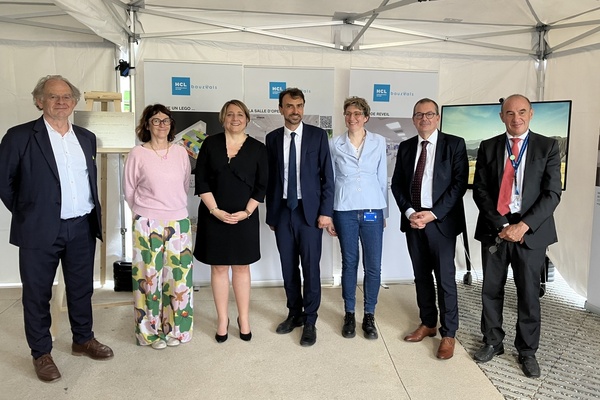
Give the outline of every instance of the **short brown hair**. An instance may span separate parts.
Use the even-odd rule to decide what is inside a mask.
[[[433,100],[429,98],[422,98],[416,102],[413,108],[413,115],[414,115],[416,107],[421,104],[427,103],[431,103],[434,105],[435,109],[436,115],[439,114],[439,107],[437,103]]]
[[[354,96],[347,98],[344,102],[343,108],[344,112],[345,112],[349,106],[354,106],[358,108],[362,111],[364,116],[369,117],[370,115],[370,107],[366,100],[363,98],[357,96]]]
[[[145,143],[151,141],[151,134],[149,128],[150,120],[155,114],[162,113],[168,116],[171,120],[170,129],[167,138],[168,142],[172,142],[175,137],[175,122],[172,117],[170,110],[165,106],[161,104],[153,104],[147,106],[144,110],[138,124],[136,128],[136,133],[137,137],[141,142]]]
[[[283,98],[285,95],[289,95],[294,99],[298,98],[299,96],[302,100],[304,104],[305,102],[305,98],[303,93],[301,89],[295,88],[289,88],[279,93],[279,107],[283,106],[282,102]]]

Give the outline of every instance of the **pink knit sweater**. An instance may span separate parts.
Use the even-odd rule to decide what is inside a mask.
[[[180,145],[172,144],[165,160],[151,150],[140,145],[135,147],[130,151],[125,165],[124,176],[124,187],[125,199],[134,214],[153,219],[173,221],[188,217],[187,202],[187,197],[190,181],[190,162],[186,150]],[[159,153],[164,155],[164,151]]]

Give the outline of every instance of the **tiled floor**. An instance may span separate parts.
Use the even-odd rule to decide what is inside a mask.
[[[55,399],[60,398],[83,399],[163,398],[196,399],[395,399],[426,400],[443,398],[448,400],[499,399],[504,398],[459,343],[453,358],[446,361],[436,359],[435,354],[440,338],[428,338],[420,343],[406,343],[401,338],[419,324],[413,285],[392,285],[380,292],[376,315],[380,338],[373,341],[365,339],[359,330],[353,339],[344,339],[340,333],[343,311],[340,287],[323,288],[323,299],[319,314],[317,344],[307,349],[299,345],[300,328],[285,336],[274,333],[276,325],[287,316],[283,288],[252,288],[251,318],[253,335],[252,342],[240,341],[235,323],[229,328],[229,341],[218,345],[214,339],[216,317],[210,289],[204,287],[195,293],[195,329],[193,341],[188,344],[159,351],[135,346],[133,336],[133,311],[131,306],[111,306],[116,303],[130,300],[131,293],[115,293],[110,288],[98,289],[95,296],[95,334],[99,340],[111,346],[115,352],[114,360],[100,362],[70,355],[70,335],[66,316],[62,317],[54,347],[53,356],[63,376],[59,382],[45,384],[36,379],[23,331],[20,289],[0,289],[0,317],[3,327],[0,331],[0,373],[2,380],[0,399]],[[233,322],[236,317],[235,304],[231,298],[229,315]],[[363,304],[359,288],[357,304]],[[357,309],[357,318],[362,319],[362,312]]]

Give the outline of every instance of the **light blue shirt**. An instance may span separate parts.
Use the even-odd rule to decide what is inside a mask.
[[[329,146],[332,159],[335,181],[334,211],[342,211],[374,209],[383,209],[384,218],[388,218],[388,187],[386,142],[383,136],[367,131],[363,145],[357,149],[351,143],[347,132],[330,140]]]
[[[68,132],[64,136],[55,130],[44,120],[47,129],[58,170],[61,190],[61,219],[67,219],[82,216],[90,213],[94,207],[94,203],[92,197],[87,166],[84,153],[71,125]]]

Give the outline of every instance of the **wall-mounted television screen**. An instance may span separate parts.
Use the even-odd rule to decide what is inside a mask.
[[[505,126],[499,116],[501,103],[487,104],[445,105],[441,107],[440,131],[465,138],[469,162],[469,185],[472,186],[478,149],[481,141],[493,137],[506,131]],[[571,109],[572,104],[571,100],[532,102],[534,114],[530,124],[530,130],[543,135],[555,138],[559,144],[561,159],[561,168],[562,190],[566,189],[566,175]]]

